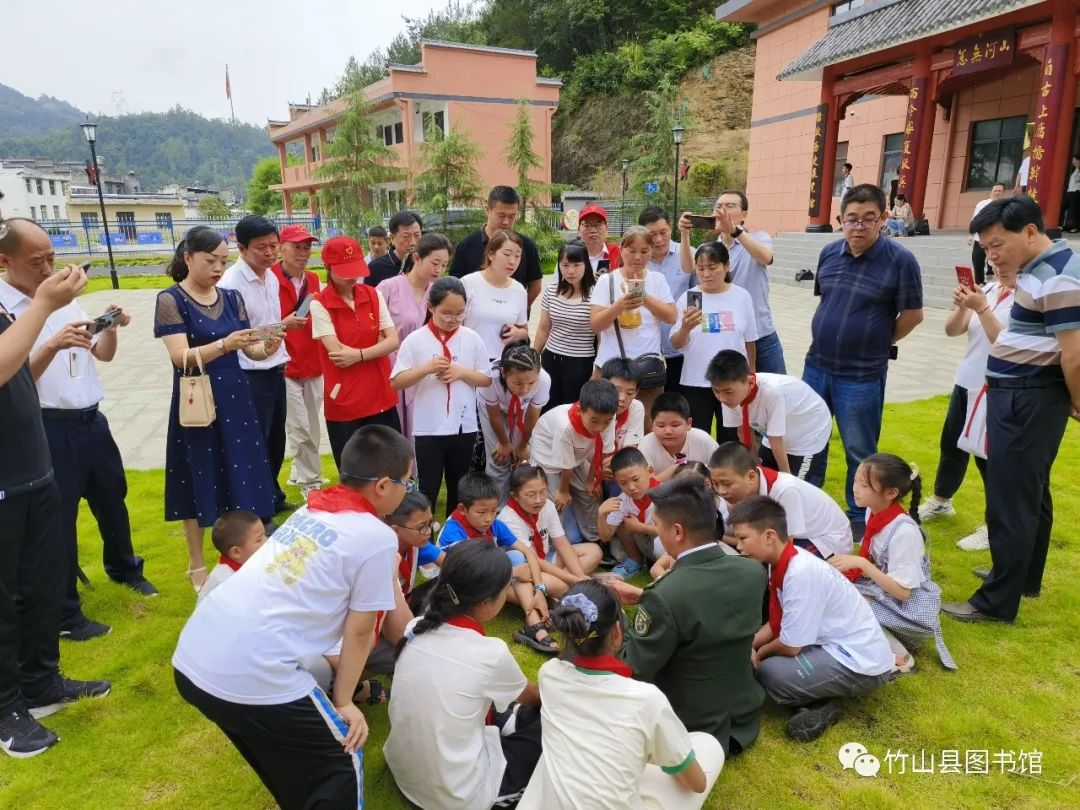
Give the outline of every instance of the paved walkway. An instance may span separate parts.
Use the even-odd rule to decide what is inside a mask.
[[[132,314],[132,324],[121,331],[120,344],[116,359],[111,363],[99,363],[98,368],[106,394],[102,409],[107,416],[127,467],[134,469],[163,468],[171,385],[171,367],[162,342],[153,338],[153,316],[157,290],[97,291],[80,299],[84,309],[93,317],[113,303],[122,304]],[[887,402],[907,402],[951,391],[953,374],[966,346],[965,339],[945,339],[943,325],[948,312],[927,308],[925,322],[900,345],[900,359],[892,364],[887,389]],[[809,344],[810,322],[816,304],[810,289],[774,286],[772,296],[775,318],[785,349],[789,374],[801,375],[805,351]],[[324,437],[323,452],[328,454],[329,448]]]

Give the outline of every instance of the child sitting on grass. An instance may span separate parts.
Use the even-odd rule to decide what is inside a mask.
[[[718,445],[711,435],[704,431],[694,427],[689,404],[683,394],[668,392],[657,397],[652,407],[652,432],[643,438],[638,446],[654,471],[658,480],[662,482],[669,480],[678,466],[689,461],[696,461],[707,464],[711,455]]]
[[[710,480],[708,467],[700,462],[689,462],[678,467],[671,480],[685,476],[690,478],[701,485],[708,494],[713,497],[716,504],[716,526],[714,532],[714,538],[726,552],[733,555],[738,553],[723,541],[725,530],[726,503],[715,494]],[[665,574],[674,566],[676,560],[664,551],[650,569],[650,575],[653,580],[657,580]]]
[[[211,537],[214,546],[220,554],[218,564],[208,577],[197,597],[197,602],[201,602],[212,590],[232,576],[266,541],[265,527],[260,518],[252,513],[244,510],[234,510],[222,514],[213,524]]]
[[[438,544],[445,551],[455,544],[468,539],[482,539],[495,544],[506,552],[513,566],[513,575],[506,600],[521,607],[525,615],[525,627],[514,633],[514,639],[542,653],[555,654],[559,648],[544,626],[549,613],[546,598],[547,586],[544,582],[538,558],[531,544],[519,541],[506,525],[497,518],[499,507],[499,493],[495,483],[487,474],[474,472],[466,475],[458,482],[457,491],[459,502],[439,535]]]
[[[432,540],[435,526],[430,502],[422,492],[408,492],[396,510],[387,517],[387,521],[397,536],[399,557],[398,578],[402,594],[413,613],[418,612],[435,579],[430,579],[421,585],[415,585],[419,570],[427,566],[441,566],[446,554]]]
[[[653,506],[649,490],[659,485],[646,459],[636,447],[626,447],[615,453],[610,462],[615,481],[621,490],[620,495],[605,500],[599,507],[598,530],[601,542],[610,543],[613,538],[618,537],[626,558],[612,569],[611,575],[626,580],[639,572],[646,562],[653,563],[663,555],[653,523]]]

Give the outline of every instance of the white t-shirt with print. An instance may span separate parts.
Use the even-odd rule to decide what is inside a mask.
[[[555,473],[565,470],[576,469],[579,464],[592,462],[594,450],[594,438],[577,434],[570,422],[568,413],[573,404],[565,404],[551,409],[540,416],[532,433],[531,448],[532,462],[544,468],[545,472]],[[614,453],[614,419],[601,435],[604,455]]]
[[[632,498],[624,492],[620,492],[617,498],[619,504],[618,508],[607,515],[607,524],[611,526],[619,526],[628,518],[639,519],[639,511]],[[653,525],[653,518],[655,511],[655,506],[651,501],[645,511],[645,516],[642,522],[648,525]]]
[[[828,445],[832,431],[832,416],[822,398],[808,385],[798,378],[783,374],[759,373],[756,376],[758,392],[748,408],[751,427],[755,432],[764,436],[778,436],[783,438],[786,455],[810,456],[822,451]],[[742,427],[742,407],[732,408],[721,405],[724,427]],[[764,446],[770,446],[766,437],[763,441]]]
[[[620,429],[616,427],[615,438],[615,447],[616,451],[625,447],[637,447],[644,435],[645,410],[643,405],[638,399],[632,400],[628,409],[628,417]]]
[[[620,351],[613,324],[601,332],[595,365],[601,368],[607,360],[621,356],[633,358],[646,354],[659,354],[661,350],[660,339],[660,321],[643,305],[633,311],[640,314],[641,325],[633,328],[620,327],[624,349],[624,356]],[[615,280],[613,285],[609,283],[607,273],[598,279],[592,291],[590,301],[592,305],[606,308],[612,304],[611,286],[614,286],[614,300],[622,297],[630,288],[620,271],[613,271],[611,277]],[[671,303],[673,299],[666,278],[659,272],[649,271],[644,275],[644,292],[662,303]]]
[[[554,539],[565,535],[558,512],[553,501],[549,498],[545,503],[537,517],[537,525],[543,544],[545,558],[554,548],[553,543]],[[497,518],[506,525],[517,540],[532,548],[532,531],[523,519],[513,510],[508,506],[504,506]]]
[[[968,344],[964,355],[957,368],[954,378],[954,384],[970,391],[979,391],[986,382],[986,369],[988,358],[992,345],[977,314],[972,313],[968,319],[967,334]],[[1004,328],[1008,326],[1014,297],[1012,293],[995,281],[982,287],[983,291],[995,317]]]
[[[707,465],[713,453],[718,447],[718,443],[706,432],[698,428],[690,428],[680,452],[685,455],[686,460],[700,462]],[[666,450],[653,432],[643,438],[638,447],[657,475],[663,472],[676,463],[677,458]]]
[[[556,659],[547,662],[539,669],[538,680],[542,700],[541,715],[544,731],[544,751],[518,808],[522,810],[547,810],[551,808],[622,808],[636,810],[643,808],[638,786],[647,763],[672,770],[685,769],[693,759],[694,751],[691,736],[674,712],[666,696],[654,685],[613,673],[581,671],[567,661]]]
[[[811,541],[825,558],[838,554],[851,554],[853,550],[853,541],[849,519],[833,498],[817,487],[791,474],[779,472],[775,483],[767,490],[766,481],[759,471],[759,495],[766,495],[784,507],[789,537]]]
[[[795,556],[790,560],[783,583],[778,593],[783,612],[779,641],[794,648],[819,645],[840,664],[854,672],[869,676],[881,675],[892,668],[895,658],[877,620],[863,596],[841,573],[826,562],[798,547]]]
[[[352,512],[323,513],[304,506],[291,515],[237,572],[199,603],[182,631],[171,663],[200,689],[223,700],[244,705],[277,705],[297,700],[311,692],[317,682],[299,663],[324,653],[342,638],[347,611],[372,612],[395,608],[397,541],[394,531],[373,514]]]
[[[422,378],[414,388],[413,412],[418,415],[413,426],[413,436],[454,435],[460,432],[477,432],[476,391],[472,385],[460,379],[450,383],[450,401],[447,405],[447,386],[432,373]],[[401,342],[391,374],[391,379],[404,372],[428,363],[432,357],[443,356],[442,345],[426,325],[413,331]],[[452,363],[487,374],[490,370],[490,363],[484,343],[477,334],[467,327],[461,326],[454,332],[447,345],[452,355]]]
[[[503,413],[507,414],[513,394],[501,382],[499,369],[495,368],[490,373],[492,384],[484,388],[477,389],[477,394],[482,405],[498,406]],[[523,413],[530,407],[542,408],[548,403],[550,396],[551,378],[546,370],[540,369],[538,383],[529,394],[522,398],[521,404]]]
[[[870,558],[874,565],[893,579],[901,586],[912,590],[919,587],[924,581],[922,563],[925,556],[925,544],[922,532],[909,516],[901,515],[885,526],[875,537],[870,550]],[[870,518],[870,513],[867,509],[866,518]]]
[[[466,290],[466,301],[465,324],[483,339],[489,359],[496,359],[500,357],[504,348],[500,332],[506,324],[524,324],[528,322],[528,305],[527,292],[520,282],[510,278],[507,287],[496,287],[488,282],[479,270],[465,275],[461,280]]]
[[[528,683],[505,642],[498,638],[484,636],[470,629],[444,624],[407,642],[396,664],[389,710],[391,729],[383,750],[385,759],[399,788],[409,801],[421,807],[445,810],[473,810],[491,807],[497,798],[506,763],[498,727],[485,725],[489,709],[504,711],[523,691]]]
[[[705,374],[709,363],[717,353],[723,350],[734,350],[746,356],[746,343],[755,341],[759,338],[753,299],[744,288],[732,284],[725,293],[702,293],[703,322],[689,333],[688,339],[682,350],[684,360],[680,382],[684,385],[698,387],[709,387]],[[671,331],[680,330],[687,305],[687,294],[682,294],[676,305],[678,315]],[[701,291],[699,286],[692,291]]]

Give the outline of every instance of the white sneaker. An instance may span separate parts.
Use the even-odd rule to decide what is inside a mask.
[[[920,505],[918,512],[921,521],[931,520],[939,517],[954,516],[956,512],[950,500],[940,502],[932,498],[930,498]]]
[[[956,545],[960,549],[966,551],[980,551],[989,549],[988,531],[986,525],[982,525],[971,534],[958,541]]]

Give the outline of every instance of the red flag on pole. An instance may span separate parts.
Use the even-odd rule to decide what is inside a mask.
[[[229,75],[229,70],[226,64],[225,84],[225,88],[227,99],[231,101],[232,100],[231,91],[231,87]]]

